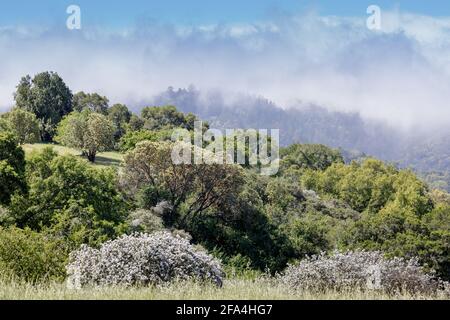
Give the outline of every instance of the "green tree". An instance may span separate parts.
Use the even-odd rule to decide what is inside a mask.
[[[376,213],[389,203],[395,201],[405,207],[409,207],[415,212],[422,214],[430,210],[432,205],[426,184],[419,180],[411,171],[405,170],[399,170],[391,165],[386,165],[381,161],[374,159],[367,159],[360,163],[354,162],[350,165],[346,165],[338,163],[332,165],[324,171],[316,171],[310,170],[305,171],[302,177],[302,183],[305,188],[315,190],[321,194],[337,198],[346,202],[355,210],[360,212],[367,211]]]
[[[164,106],[160,107],[147,107],[141,110],[141,114],[142,118],[145,122],[144,127],[146,129],[152,130],[156,130],[178,128],[184,128],[190,130],[194,130],[194,123],[197,119],[194,115],[190,113],[185,115],[184,113],[178,111],[175,106]]]
[[[101,114],[86,110],[82,112],[73,112],[62,120],[58,128],[56,140],[63,145],[81,150],[87,157],[90,162],[95,162],[96,156],[98,152],[106,151],[112,149],[114,145],[114,136],[115,128],[113,123],[105,116]]]
[[[165,221],[170,227],[174,225],[183,229],[187,227],[190,220],[202,215],[211,208],[220,208],[225,205],[228,198],[236,194],[242,185],[242,169],[236,165],[210,164],[174,164],[171,156],[174,144],[166,141],[156,142],[145,141],[140,143],[131,151],[125,155],[122,182],[123,187],[131,194],[137,195],[140,190],[152,189],[153,201],[149,204],[154,205],[163,200],[169,201],[172,205],[172,210],[169,215],[165,217]]]
[[[379,250],[384,252],[390,256],[396,256],[409,258],[418,257],[421,264],[436,271],[439,276],[445,279],[450,279],[450,229],[449,221],[450,207],[440,206],[434,209],[422,217],[418,216],[411,207],[403,207],[399,202],[393,202],[388,205],[377,214],[364,213],[362,218],[349,228],[343,238],[343,242],[347,247],[371,250]]]
[[[51,141],[54,134],[54,129],[63,117],[72,111],[72,93],[58,74],[53,72],[44,72],[35,75],[33,79],[29,76],[23,77],[18,85],[14,96],[17,107],[25,110],[34,113],[37,118],[40,122],[40,132],[42,141]]]
[[[101,96],[96,93],[85,93],[83,91],[76,93],[73,97],[73,110],[76,111],[81,112],[84,110],[88,110],[106,115],[108,114],[109,100],[105,96]]]
[[[19,144],[32,143],[38,142],[40,138],[39,131],[39,123],[34,114],[18,108],[14,108],[13,110],[1,116],[4,121],[3,126],[4,130],[8,130],[15,135]]]
[[[166,141],[171,140],[172,130],[151,131],[152,130],[142,130],[138,131],[130,131],[125,134],[120,140],[119,146],[121,151],[128,151],[134,148],[139,142],[146,141],[154,141],[152,142],[161,141]]]
[[[130,131],[138,131],[143,129],[144,125],[144,120],[140,118],[140,117],[134,114],[132,114],[128,125]]]
[[[16,225],[23,228],[29,227],[37,231],[45,230],[56,236],[69,240],[73,243],[97,243],[111,238],[120,233],[121,225],[125,220],[128,207],[123,197],[117,190],[117,175],[113,169],[99,169],[89,166],[87,162],[72,156],[59,156],[50,148],[46,148],[40,153],[33,154],[27,162],[26,174],[29,191],[27,195],[21,196],[15,195],[11,202],[9,213]]]
[[[293,144],[286,148],[282,148],[280,152],[282,170],[292,169],[296,170],[303,169],[322,170],[326,169],[335,163],[345,163],[339,150],[332,149],[323,145],[317,144]]]
[[[4,132],[0,132],[0,204],[9,205],[11,196],[12,195],[17,192],[22,193],[26,191],[26,185],[24,173],[25,173],[25,157],[23,149],[18,145],[16,139],[12,134]]]
[[[2,114],[1,116],[0,114],[0,132],[3,132],[11,130],[9,129],[9,125],[4,116],[6,114]]]

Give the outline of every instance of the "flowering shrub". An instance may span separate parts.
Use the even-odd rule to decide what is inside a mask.
[[[70,254],[67,270],[68,276],[68,286],[72,288],[80,288],[85,285],[98,286],[121,285],[127,286],[136,285],[156,284],[177,279],[184,280],[191,279],[203,281],[211,281],[220,287],[222,283],[223,273],[219,262],[207,254],[193,247],[186,239],[173,235],[168,232],[163,231],[150,234],[143,234],[125,235],[113,241],[106,242],[98,250],[84,245],[78,250]]]
[[[280,277],[281,283],[294,289],[303,289],[317,291],[355,289],[365,290],[369,289],[376,290],[382,290],[390,293],[403,290],[414,293],[431,293],[436,292],[442,283],[438,281],[431,275],[423,271],[422,267],[418,263],[416,259],[407,260],[400,258],[386,259],[381,252],[370,252],[362,251],[341,253],[336,251],[331,256],[321,255],[306,258],[297,265],[290,265]]]

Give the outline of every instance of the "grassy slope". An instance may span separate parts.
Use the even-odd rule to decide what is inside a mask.
[[[391,296],[378,292],[333,292],[314,294],[307,292],[289,292],[282,286],[260,280],[256,281],[248,280],[231,279],[225,281],[224,286],[220,288],[192,283],[177,283],[167,286],[139,288],[120,288],[86,289],[78,290],[68,289],[62,284],[58,284],[43,286],[33,286],[29,284],[22,284],[0,281],[0,300],[72,300],[198,300],[318,300],[355,300],[420,299],[445,299],[445,297],[435,296],[414,296],[406,294],[399,294]]]
[[[81,157],[81,152],[77,150],[59,145],[53,144],[45,144],[40,143],[36,144],[27,144],[22,146],[26,154],[30,154],[34,151],[39,151],[47,147],[52,147],[58,154],[63,155],[72,155]],[[103,153],[98,153],[96,161],[94,165],[99,167],[119,166],[123,158],[122,154],[118,152],[101,152]]]

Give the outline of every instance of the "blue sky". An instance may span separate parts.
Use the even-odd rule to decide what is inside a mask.
[[[21,76],[49,70],[58,72],[73,91],[96,92],[109,97],[111,102],[139,105],[148,101],[169,87],[184,88],[194,85],[206,97],[211,93],[220,92],[228,101],[245,96],[262,96],[282,107],[295,107],[311,103],[334,110],[359,112],[363,116],[389,121],[406,127],[439,125],[450,126],[450,0],[284,0],[179,0],[150,1],[146,0],[0,0],[0,112],[9,109],[14,103],[12,94]],[[82,13],[82,30],[67,30],[66,25],[66,8],[71,4],[80,5]],[[366,27],[367,7],[373,3],[381,8],[381,29],[374,31]]]
[[[53,25],[65,22],[65,10],[69,4],[77,4],[82,8],[83,22],[86,28],[90,26],[123,27],[133,25],[135,21],[143,18],[152,19],[157,21],[181,24],[200,24],[240,22],[252,22],[262,20],[280,12],[287,14],[296,14],[311,10],[323,15],[354,16],[363,16],[368,5],[375,4],[386,10],[391,10],[397,8],[402,11],[433,16],[450,16],[450,2],[446,0],[346,0],[339,1],[333,0],[280,0],[188,0],[113,0],[38,0],[2,0],[0,6],[0,25],[26,25],[30,24]]]

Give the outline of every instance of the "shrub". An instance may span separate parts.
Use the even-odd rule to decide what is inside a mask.
[[[156,214],[155,210],[138,209],[132,212],[131,212],[128,219],[128,223],[132,231],[136,232],[151,233],[157,231],[161,231],[164,227],[162,218]]]
[[[173,235],[168,232],[157,232],[151,235],[143,234],[125,235],[113,241],[106,242],[97,250],[84,245],[78,250],[70,254],[67,270],[68,276],[68,286],[72,288],[80,288],[84,286],[98,286],[121,285],[126,286],[155,284],[172,281],[177,279],[184,280],[192,279],[202,281],[211,281],[220,286],[222,282],[223,273],[219,262],[207,254],[190,245],[188,240]]]
[[[386,259],[381,252],[376,251],[372,252],[361,251],[341,253],[336,251],[332,255],[328,256],[322,254],[317,256],[309,257],[303,260],[297,265],[288,266],[284,273],[280,278],[282,283],[294,289],[305,289],[315,291],[356,289],[365,290],[369,289],[380,290],[390,293],[403,290],[413,293],[431,293],[436,292],[439,287],[439,282],[430,274],[424,272],[422,268],[415,259],[407,260],[400,258]]]
[[[6,218],[9,214],[7,209],[0,205],[0,224],[5,218],[5,216]]]
[[[119,144],[119,149],[124,152],[129,151],[135,148],[138,143],[144,141],[151,141],[155,142],[160,141],[166,141],[171,140],[172,130],[168,130],[152,131],[143,129],[139,131],[128,131],[125,135],[121,137]]]
[[[65,262],[67,255],[64,249],[64,244],[56,241],[44,234],[35,232],[28,229],[20,229],[15,227],[5,228],[0,228],[0,272],[8,276],[12,276],[24,281],[33,282],[39,282],[51,280],[62,280],[65,276]]]
[[[40,140],[39,122],[34,114],[19,108],[15,108],[1,117],[5,120],[4,125],[8,131],[10,131],[16,138],[19,144],[30,143],[34,143]]]
[[[26,185],[24,173],[25,173],[25,155],[23,150],[17,143],[16,139],[12,134],[5,132],[0,132],[0,204],[6,205],[10,205],[11,196],[16,193],[22,193],[26,192]]]
[[[73,233],[77,233],[84,229],[91,234],[89,244],[97,244],[112,238],[120,234],[120,225],[124,222],[128,209],[128,205],[116,186],[116,172],[112,169],[99,169],[92,167],[85,161],[72,156],[58,156],[48,148],[42,152],[35,154],[27,159],[27,180],[29,187],[28,195],[21,197],[14,195],[9,210],[18,227],[29,227],[34,230],[39,231],[46,227],[52,229],[56,226],[55,233],[64,236],[72,237]]]

